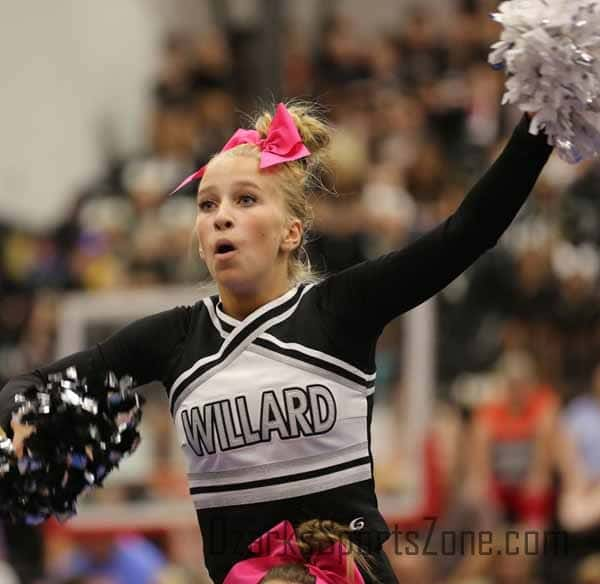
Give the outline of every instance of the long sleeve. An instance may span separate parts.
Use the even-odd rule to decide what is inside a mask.
[[[10,435],[10,421],[15,395],[37,384],[44,384],[50,373],[63,371],[72,366],[76,367],[80,378],[87,378],[90,384],[101,384],[109,370],[118,376],[131,375],[139,386],[154,381],[166,381],[184,346],[189,323],[191,307],[178,307],[173,309],[138,320],[124,327],[104,341],[89,349],[75,353],[28,373],[11,379],[0,391],[0,426]]]
[[[448,285],[486,251],[494,246],[512,221],[527,198],[552,151],[544,135],[534,136],[528,132],[529,120],[524,116],[501,154],[491,167],[469,192],[455,213],[437,227],[403,249],[363,263],[328,278],[321,283],[322,309],[332,317],[354,327],[357,332],[378,333],[390,320],[427,300]]]

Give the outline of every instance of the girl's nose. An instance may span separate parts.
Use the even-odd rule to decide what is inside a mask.
[[[215,215],[214,220],[214,225],[217,230],[229,229],[233,226],[233,222],[231,214],[227,206],[222,204]]]
[[[215,227],[219,230],[232,228],[233,224],[232,220],[227,218],[216,218],[215,221]]]

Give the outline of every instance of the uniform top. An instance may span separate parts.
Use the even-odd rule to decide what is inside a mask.
[[[377,509],[372,473],[370,423],[375,376],[375,345],[384,326],[395,317],[422,303],[445,287],[497,241],[522,206],[551,152],[545,137],[528,134],[528,120],[523,118],[500,157],[469,193],[457,211],[437,227],[403,249],[363,263],[309,285],[301,284],[238,321],[224,313],[217,295],[190,306],[176,308],[135,321],[96,346],[10,381],[0,393],[1,424],[6,428],[13,395],[33,381],[74,365],[82,378],[101,381],[108,370],[133,376],[139,384],[160,380],[167,389],[179,439],[186,455],[191,492],[204,536],[206,565],[216,583],[222,580],[232,564],[246,556],[247,544],[285,518],[293,523],[312,518],[330,518],[362,528],[361,534],[370,537],[366,546],[375,550],[389,534]]]

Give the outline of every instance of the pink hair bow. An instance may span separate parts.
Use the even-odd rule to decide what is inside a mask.
[[[238,129],[223,147],[221,152],[232,149],[242,144],[254,144],[258,146],[261,152],[259,168],[263,169],[280,164],[300,159],[309,156],[310,152],[304,144],[291,115],[283,103],[279,103],[272,121],[266,138],[262,139],[256,130]],[[206,169],[206,164],[180,183],[171,194],[173,194],[191,182],[202,177]]]
[[[364,584],[364,580],[358,569],[354,566],[354,575],[352,580],[348,580],[346,565],[348,557],[348,549],[338,541],[320,552],[313,553],[308,563],[304,559],[297,544],[294,528],[289,521],[283,521],[257,539],[249,546],[250,550],[258,556],[235,564],[226,577],[223,584],[258,584],[273,567],[293,563],[304,565],[310,574],[315,577],[316,584],[347,584],[351,581],[355,584]]]

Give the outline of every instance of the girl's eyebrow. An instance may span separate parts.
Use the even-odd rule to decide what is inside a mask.
[[[207,187],[199,189],[197,193],[197,196],[198,198],[206,194],[208,194],[211,192],[215,191],[215,188],[211,186],[207,186]]]
[[[260,191],[260,186],[254,182],[250,180],[241,180],[233,183],[233,188],[252,188]],[[217,190],[215,186],[211,185],[206,186],[206,187],[199,189],[197,195],[198,197],[215,192]]]

